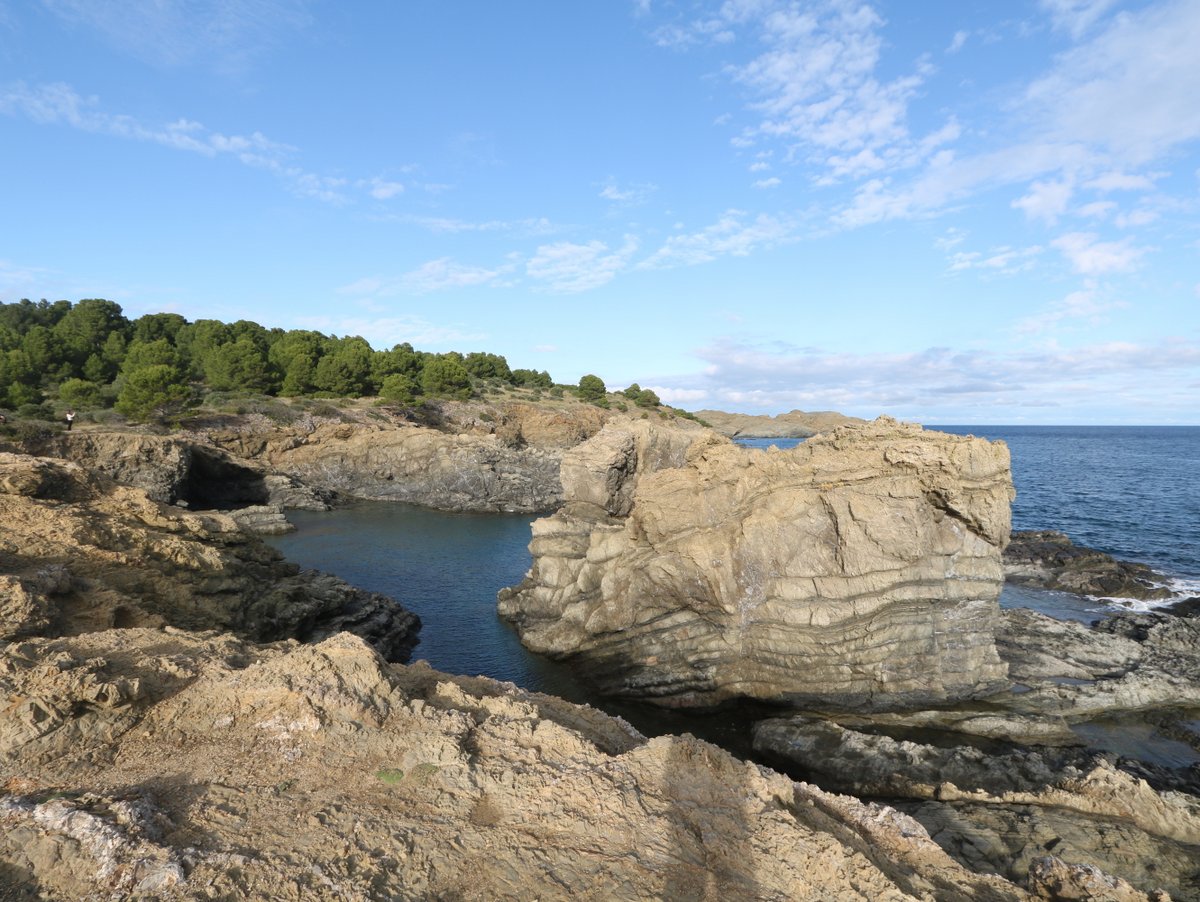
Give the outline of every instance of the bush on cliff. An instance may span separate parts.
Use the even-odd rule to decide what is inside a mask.
[[[577,393],[581,400],[598,405],[601,401],[606,402],[602,406],[607,406],[607,392],[605,384],[601,378],[593,374],[588,374],[581,377],[578,384]]]

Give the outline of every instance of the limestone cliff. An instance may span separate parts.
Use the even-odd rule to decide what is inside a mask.
[[[84,632],[118,627],[170,625],[191,630],[227,630],[262,642],[287,638],[318,639],[346,629],[359,633],[390,658],[404,657],[415,641],[418,619],[387,597],[353,588],[335,577],[313,571],[301,572],[262,542],[243,533],[232,518],[219,513],[193,513],[152,501],[143,490],[118,485],[61,460],[0,452],[0,642],[32,635]]]
[[[533,568],[521,586],[500,592],[499,611],[516,625],[526,646],[552,656],[576,659],[602,690],[676,706],[709,705],[740,697],[844,708],[884,709],[940,702],[994,689],[1006,678],[992,638],[1002,580],[1000,556],[1009,535],[1012,491],[1007,448],[1001,443],[931,432],[883,418],[862,427],[843,427],[786,452],[744,450],[710,433],[680,433],[647,424],[609,427],[565,456],[562,471],[566,502],[561,512],[533,524]]]

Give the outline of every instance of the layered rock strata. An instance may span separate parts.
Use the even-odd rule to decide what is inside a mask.
[[[1146,892],[1165,887],[1175,899],[1200,899],[1200,623],[1200,619],[1154,614],[1118,614],[1092,627],[1075,622],[1060,622],[1028,610],[1003,611],[997,642],[1015,683],[1013,691],[946,709],[824,720],[805,715],[772,719],[756,726],[754,744],[759,751],[831,789],[891,799],[922,822],[939,843],[969,868],[990,868],[1020,882],[1036,869],[1035,859],[1048,851],[1084,867],[1102,868]]]
[[[921,705],[977,694],[1002,686],[1006,672],[992,641],[1002,576],[999,556],[1009,535],[1012,491],[1007,448],[1001,443],[934,433],[884,418],[866,426],[841,428],[788,451],[742,449],[711,433],[681,432],[647,424],[613,425],[563,456],[564,508],[533,525],[533,567],[523,584],[500,592],[499,611],[516,624],[524,643],[536,652],[575,660],[603,691],[678,706],[711,705],[740,696],[819,707],[882,709]]]
[[[954,862],[915,820],[883,805],[835,795],[735,758],[720,749],[686,736],[646,740],[618,719],[483,678],[452,677],[421,666],[387,665],[359,639],[341,635],[314,646],[258,645],[219,635],[193,635],[167,628],[118,630],[57,639],[32,639],[0,647],[0,695],[20,701],[0,709],[0,879],[9,899],[438,899],[539,899],[870,900],[874,902],[939,899],[1015,902],[1032,898],[1024,889],[996,876],[972,873]],[[1080,886],[1079,869],[1050,857],[1041,866],[1058,885]]]
[[[439,509],[463,511],[543,512],[555,509],[563,499],[559,471],[563,451],[596,433],[610,415],[598,408],[575,404],[563,409],[526,404],[445,403],[424,409],[422,425],[396,418],[388,420],[361,418],[354,423],[305,419],[269,430],[209,430],[206,438],[235,455],[250,459],[311,486],[347,497],[369,500],[406,502]]]
[[[116,484],[66,461],[0,452],[0,632],[0,641],[54,632],[80,632],[118,627],[170,625],[193,630],[224,629],[260,641],[294,638],[314,640],[348,629],[371,641],[386,657],[403,658],[414,643],[419,620],[388,597],[359,590],[330,575],[300,570],[262,542],[243,533],[233,519],[224,514],[190,512],[155,502],[142,490]]]

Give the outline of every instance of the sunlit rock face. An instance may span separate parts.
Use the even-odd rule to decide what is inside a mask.
[[[605,691],[674,706],[703,706],[743,697],[830,708],[889,709],[931,704],[991,691],[1003,682],[1007,672],[995,649],[994,632],[1002,583],[1001,553],[1009,537],[1012,490],[1008,448],[1002,443],[933,432],[883,417],[871,424],[839,428],[788,451],[743,449],[711,433],[681,432],[645,423],[610,426],[563,457],[564,508],[533,525],[533,567],[522,585],[500,592],[500,613],[515,623],[525,644],[537,652],[580,661],[581,669]]]

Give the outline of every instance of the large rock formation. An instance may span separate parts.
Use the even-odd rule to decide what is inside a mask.
[[[609,427],[563,457],[564,509],[533,525],[533,568],[521,586],[500,593],[499,611],[515,623],[526,646],[548,655],[575,659],[604,692],[648,698],[667,705],[710,705],[742,696],[806,705],[877,709],[919,705],[976,694],[1001,686],[1006,672],[993,643],[993,630],[1002,580],[1000,555],[1009,535],[1012,492],[1007,448],[1001,443],[929,432],[885,418],[864,427],[844,427],[785,452],[744,450],[710,433],[680,432],[647,424]]]
[[[314,646],[258,646],[226,636],[192,635],[177,630],[129,629],[58,639],[33,639],[0,647],[0,696],[16,701],[0,708],[0,882],[5,900],[176,899],[525,899],[870,900],[874,902],[939,899],[1020,902],[1030,895],[1002,878],[967,871],[940,849],[917,822],[886,806],[835,795],[748,763],[688,736],[646,740],[624,723],[595,711],[478,678],[449,677],[422,666],[387,665],[358,639],[341,635]],[[1071,865],[1050,859],[1042,865],[1060,881],[1073,882]]]
[[[232,518],[222,514],[189,512],[153,501],[140,489],[117,485],[70,462],[0,452],[0,624],[0,641],[55,632],[80,632],[118,627],[170,625],[191,630],[224,629],[261,642],[287,638],[317,639],[350,629],[372,642],[386,657],[403,658],[415,643],[418,619],[386,596],[359,590],[330,575],[300,570],[262,542],[243,533]]]

